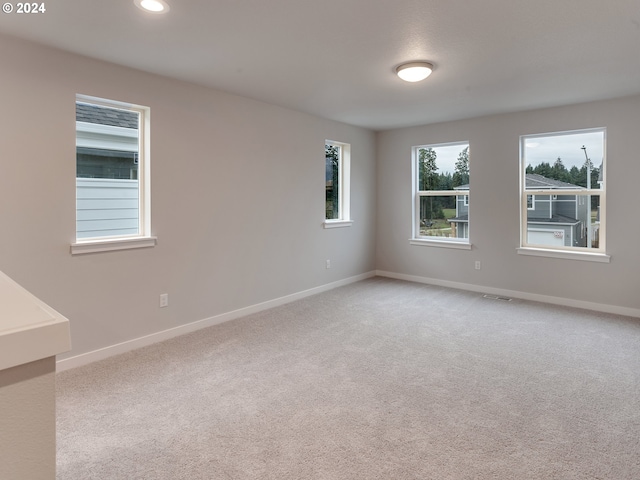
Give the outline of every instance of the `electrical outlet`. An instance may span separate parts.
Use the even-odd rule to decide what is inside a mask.
[[[480,270],[481,268],[481,262],[479,261],[475,261],[475,268],[476,270]]]
[[[165,293],[160,295],[159,305],[162,309],[162,307],[167,307],[169,303],[169,298],[167,293]]]
[[[330,269],[331,267],[331,262],[328,258],[326,261],[326,269]]]

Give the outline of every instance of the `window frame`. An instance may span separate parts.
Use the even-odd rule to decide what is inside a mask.
[[[520,243],[516,253],[523,255],[580,260],[609,263],[611,258],[606,251],[606,183],[607,153],[606,142],[607,134],[606,127],[591,128],[521,135],[519,141],[520,150],[519,169],[519,181]],[[548,189],[526,189],[526,169],[528,164],[526,154],[526,142],[537,138],[583,134],[592,132],[601,132],[603,136],[603,158],[601,168],[602,181],[599,188],[583,188],[579,190],[558,188]],[[550,209],[554,198],[565,196],[576,196],[576,206],[583,205],[582,198],[589,198],[595,195],[599,197],[599,215],[598,248],[588,247],[534,244],[528,242],[528,212],[535,209],[536,196],[549,197]],[[532,198],[532,207],[528,206],[527,196]]]
[[[105,236],[85,238],[78,238],[76,229],[74,235],[75,240],[71,245],[70,251],[72,255],[98,252],[151,247],[156,246],[157,238],[151,234],[151,224],[150,147],[150,108],[141,105],[80,94],[75,96],[75,104],[82,103],[135,112],[139,115],[138,134],[138,152],[137,156],[138,168],[138,234]],[[78,124],[83,122],[76,121],[76,140],[78,135]]]
[[[338,166],[338,218],[334,219],[330,219],[326,218],[326,153],[325,156],[325,218],[323,223],[324,229],[333,228],[350,227],[353,223],[351,216],[350,193],[351,145],[347,143],[330,140],[325,140],[325,151],[327,146],[339,147]]]
[[[422,149],[454,146],[458,145],[462,147],[462,151],[466,147],[470,153],[470,141],[457,141],[455,142],[417,145],[412,147],[411,163],[412,199],[412,232],[409,241],[410,245],[439,247],[468,250],[472,249],[472,245],[470,236],[466,238],[459,238],[428,236],[420,235],[420,199],[423,197],[436,196],[454,196],[457,205],[457,197],[461,196],[461,190],[427,190],[423,191],[419,190],[418,180],[419,170],[419,153]],[[465,191],[463,201],[465,206],[469,206],[470,196],[471,196],[469,180],[469,189]],[[471,215],[469,210],[468,214],[467,229],[469,229]]]

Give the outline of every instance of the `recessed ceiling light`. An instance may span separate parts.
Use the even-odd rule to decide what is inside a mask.
[[[134,0],[134,3],[140,8],[145,11],[153,13],[165,13],[169,11],[169,5],[163,0]]]
[[[400,65],[396,69],[397,75],[402,79],[408,82],[418,82],[428,77],[432,72],[434,67],[431,63],[425,62],[411,62]]]

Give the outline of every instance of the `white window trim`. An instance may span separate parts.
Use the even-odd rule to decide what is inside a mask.
[[[326,229],[336,228],[349,227],[354,223],[352,220],[340,220],[328,219],[323,222],[323,227]]]
[[[157,237],[151,235],[151,228],[150,147],[150,108],[144,106],[79,94],[76,94],[76,102],[87,103],[108,107],[130,110],[140,113],[140,122],[138,130],[139,144],[138,148],[139,212],[139,234],[134,236],[120,236],[76,239],[71,245],[70,251],[72,255],[88,253],[94,253],[128,249],[154,247],[157,242]],[[83,135],[94,133],[96,129],[101,130],[100,126],[93,128],[82,122],[78,122]],[[125,135],[127,129],[113,127],[109,130]]]
[[[458,249],[471,250],[473,245],[462,239],[446,239],[440,240],[432,239],[429,237],[423,237],[421,238],[413,238],[409,239],[410,245],[417,246],[425,246]]]
[[[518,254],[543,257],[610,263],[610,256],[606,252],[606,150],[606,128],[595,128],[527,135],[520,135],[520,245],[516,250]],[[589,132],[603,132],[603,154],[605,158],[602,164],[602,175],[605,180],[605,188],[578,189],[573,189],[525,189],[526,164],[525,147],[525,141],[538,137],[561,136]],[[536,194],[549,196],[551,206],[551,195],[576,195],[581,196],[598,195],[600,199],[600,213],[599,248],[577,247],[570,246],[566,247],[531,245],[527,241],[527,210],[527,195],[531,195],[534,203]],[[598,182],[601,188],[602,183]]]
[[[426,246],[469,250],[473,248],[470,239],[445,238],[425,236],[420,236],[420,212],[419,199],[423,196],[453,196],[457,197],[461,195],[460,191],[451,190],[439,191],[422,191],[418,190],[418,181],[417,183],[419,150],[426,148],[435,148],[444,146],[463,145],[469,146],[469,142],[453,142],[447,143],[421,145],[412,147],[411,166],[412,192],[412,236],[409,240],[409,245],[420,246]],[[468,205],[470,189],[465,192],[466,204]]]
[[[70,250],[72,255],[95,253],[120,250],[153,247],[157,244],[157,237],[154,236],[144,237],[137,236],[128,238],[124,237],[116,237],[109,239],[90,240],[73,243]]]
[[[584,251],[575,251],[555,250],[552,248],[520,247],[516,249],[519,255],[523,255],[541,257],[546,257],[564,259],[606,263],[610,263],[610,255],[603,253],[595,253]]]
[[[351,151],[350,144],[329,140],[325,140],[325,145],[335,146],[339,147],[340,154],[338,162],[338,173],[339,177],[338,188],[338,214],[339,218],[335,219],[325,219],[323,225],[325,229],[333,228],[350,227],[353,223],[350,211],[350,183]]]

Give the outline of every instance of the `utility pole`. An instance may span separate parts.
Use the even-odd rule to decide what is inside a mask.
[[[583,145],[581,148],[584,152],[586,160],[587,176],[587,189],[591,190],[591,162],[587,154],[586,147]]]

